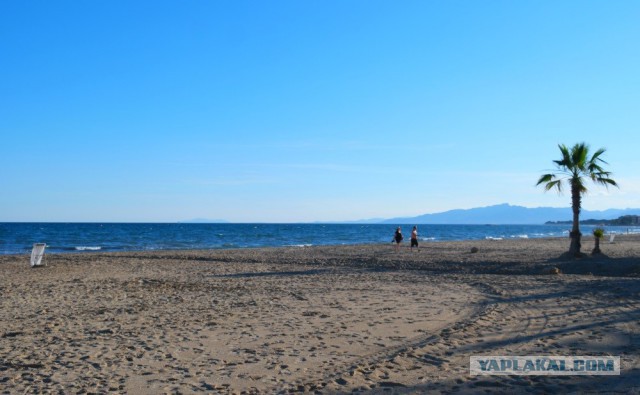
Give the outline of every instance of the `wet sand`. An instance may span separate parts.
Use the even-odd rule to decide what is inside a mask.
[[[508,393],[519,392],[640,393],[640,236],[618,235],[612,245],[603,239],[601,255],[574,259],[563,257],[569,239],[496,240],[422,243],[420,251],[411,251],[406,245],[396,254],[391,245],[373,245],[230,250],[60,254],[45,255],[46,268],[30,269],[27,256],[0,256],[0,388],[7,393],[121,393],[140,394],[208,392],[217,393]],[[621,356],[621,376],[470,376],[469,357],[473,355],[574,355]],[[584,238],[583,251],[590,252],[594,239]]]

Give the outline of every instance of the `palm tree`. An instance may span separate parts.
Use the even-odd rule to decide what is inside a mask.
[[[606,151],[602,147],[589,157],[589,146],[584,143],[579,143],[570,148],[562,144],[558,145],[562,155],[562,159],[553,161],[558,171],[555,173],[545,174],[541,176],[536,185],[544,185],[546,191],[556,188],[560,194],[563,190],[562,188],[565,183],[570,187],[571,191],[573,218],[572,229],[570,234],[571,242],[569,252],[572,256],[580,256],[581,241],[581,234],[579,228],[579,217],[581,206],[582,195],[588,191],[585,185],[585,178],[591,179],[594,183],[602,185],[606,187],[610,185],[618,187],[617,182],[610,178],[611,173],[602,169],[601,164],[607,164],[600,156]]]

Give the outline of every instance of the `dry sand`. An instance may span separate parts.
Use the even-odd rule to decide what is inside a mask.
[[[617,237],[614,244],[602,241],[602,255],[577,259],[561,258],[569,239],[493,240],[468,242],[422,243],[420,252],[404,248],[397,254],[390,245],[122,253],[95,253],[46,255],[46,268],[30,269],[27,256],[0,256],[0,387],[7,393],[119,393],[142,394],[207,392],[216,393],[525,393],[640,393],[640,237],[625,235]],[[621,376],[470,376],[469,357],[473,355],[620,355],[622,370]],[[592,239],[584,239],[583,250],[592,250]]]

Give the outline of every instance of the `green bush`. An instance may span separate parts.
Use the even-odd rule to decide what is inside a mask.
[[[604,235],[604,229],[599,227],[593,230],[593,233],[594,237],[598,238],[598,239],[603,237]]]

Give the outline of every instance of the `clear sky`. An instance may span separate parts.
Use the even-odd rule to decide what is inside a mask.
[[[530,207],[569,207],[570,197],[534,187],[538,177],[559,157],[558,145],[585,141],[594,149],[602,147],[620,190],[594,187],[582,204],[588,209],[640,207],[640,1],[471,1],[330,1],[5,1],[0,2],[0,221],[133,221],[171,222],[196,218],[221,219],[237,222],[306,222],[406,216],[505,203]]]

